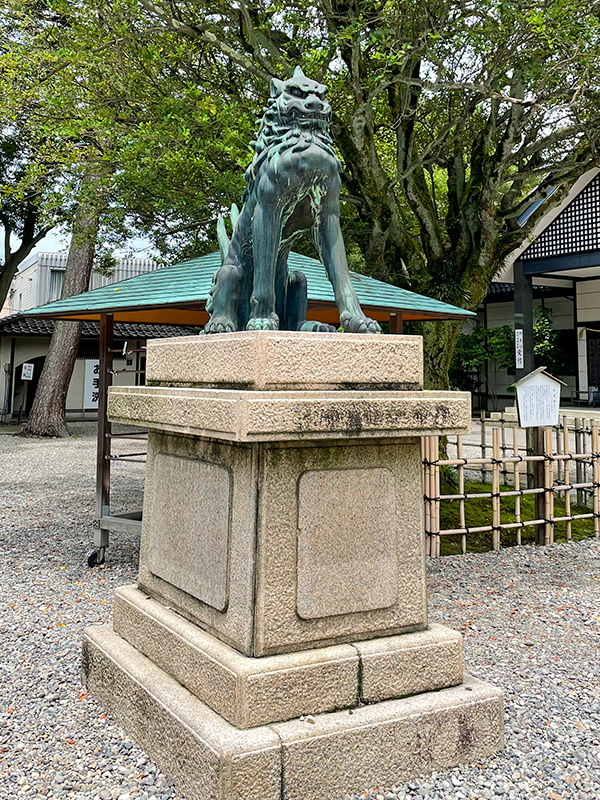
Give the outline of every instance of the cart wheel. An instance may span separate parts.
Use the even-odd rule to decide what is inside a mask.
[[[92,568],[92,567],[103,564],[105,560],[105,547],[100,547],[100,548],[89,551],[87,555],[87,561],[88,567]]]

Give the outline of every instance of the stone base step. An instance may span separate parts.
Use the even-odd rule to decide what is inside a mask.
[[[355,707],[360,703],[371,703],[459,685],[463,678],[462,639],[460,633],[434,623],[425,631],[256,658],[245,656],[133,586],[116,589],[114,610],[114,631],[187,689],[240,729],[290,719],[304,715]]]
[[[84,635],[83,664],[84,680],[90,692],[191,800],[332,800],[378,786],[409,779],[419,774],[485,758],[503,748],[503,697],[501,691],[467,675],[461,686],[337,712],[241,730],[226,721],[107,626],[88,628]]]

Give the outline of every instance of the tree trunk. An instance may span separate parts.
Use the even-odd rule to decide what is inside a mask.
[[[18,263],[11,263],[12,259],[8,258],[0,271],[0,309],[2,308],[9,292],[12,281],[17,272],[18,267]]]
[[[54,330],[28,421],[22,431],[23,435],[55,437],[65,437],[69,436],[65,415],[66,396],[76,361],[82,323],[75,321],[57,321]],[[65,272],[61,300],[88,290],[93,263],[100,214],[98,208],[83,203],[79,208],[75,217],[71,242]]]
[[[424,340],[424,384],[426,389],[438,389],[445,390],[449,389],[449,368],[457,339],[462,326],[463,320],[439,320],[430,322],[424,324],[423,336]]]

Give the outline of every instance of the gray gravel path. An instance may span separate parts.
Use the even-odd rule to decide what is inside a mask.
[[[83,628],[109,619],[114,588],[135,581],[138,542],[130,537],[115,535],[104,566],[89,570],[84,561],[92,536],[95,443],[91,424],[70,427],[80,437],[62,441],[27,440],[0,435],[0,748],[0,800],[19,798],[73,798],[79,800],[183,800],[163,774],[107,719],[98,705],[79,690],[79,651]],[[410,782],[387,785],[359,796],[373,800],[413,797],[510,800],[517,798],[600,800],[600,541],[536,549],[520,547],[493,554],[448,557],[430,565],[430,617],[464,633],[467,670],[502,687],[506,693],[507,747],[505,753],[480,765],[469,765]],[[144,468],[138,464],[116,467],[115,500],[122,508],[140,503]]]

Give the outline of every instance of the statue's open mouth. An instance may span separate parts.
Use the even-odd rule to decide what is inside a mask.
[[[322,122],[328,122],[331,118],[331,113],[323,114],[319,114],[315,111],[309,111],[308,109],[304,109],[301,111],[297,108],[291,108],[285,116],[288,117],[292,117],[295,119],[300,118],[313,119],[319,119],[324,121]]]
[[[287,120],[314,122],[317,121],[326,124],[330,124],[330,113],[325,114],[307,111],[300,111],[296,109],[293,109],[283,117]]]

